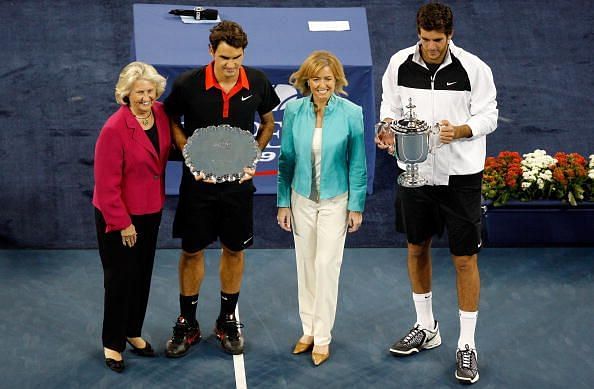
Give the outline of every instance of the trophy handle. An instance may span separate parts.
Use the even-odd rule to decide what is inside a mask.
[[[441,127],[439,123],[435,123],[430,129],[429,138],[430,145],[429,150],[430,153],[434,153],[437,149],[441,148],[444,144],[439,139],[439,135],[441,131]]]
[[[390,155],[394,155],[395,141],[395,134],[391,128],[391,123],[381,121],[374,126],[375,128],[376,138],[382,142],[388,145],[388,152]]]
[[[387,122],[382,121],[375,124],[375,132],[377,137],[381,139],[383,134],[388,134],[392,133],[391,128],[390,130],[391,123],[387,123]]]
[[[376,123],[374,127],[375,127],[375,132],[379,137],[379,135],[384,129],[387,124],[387,123],[382,121],[377,123]]]

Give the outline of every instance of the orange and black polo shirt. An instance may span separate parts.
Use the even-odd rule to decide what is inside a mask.
[[[164,101],[166,111],[170,116],[175,118],[184,116],[184,133],[189,137],[196,129],[213,125],[228,124],[253,133],[254,127],[255,113],[262,115],[271,111],[280,101],[271,83],[262,71],[246,66],[241,67],[237,84],[227,94],[222,90],[214,75],[212,63],[201,68],[188,71],[180,75],[175,81],[170,94]]]

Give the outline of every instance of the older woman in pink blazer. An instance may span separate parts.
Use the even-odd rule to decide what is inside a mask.
[[[106,365],[115,372],[122,372],[125,366],[122,354],[128,342],[136,354],[149,357],[156,356],[149,343],[140,336],[148,301],[157,237],[165,198],[165,168],[171,144],[169,121],[161,103],[155,100],[164,92],[166,80],[150,65],[140,62],[132,62],[121,71],[115,90],[115,99],[122,106],[107,120],[100,133],[96,144],[94,172],[95,182],[93,201],[95,212],[99,252],[104,272],[104,313],[102,337]]]

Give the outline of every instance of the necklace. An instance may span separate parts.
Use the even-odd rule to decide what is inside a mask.
[[[152,115],[152,111],[149,111],[148,115],[145,117],[140,117],[136,115],[133,112],[133,114],[144,126],[148,126],[149,120]]]

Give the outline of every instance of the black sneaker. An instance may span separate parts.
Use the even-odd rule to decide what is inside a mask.
[[[223,348],[226,352],[235,355],[242,354],[244,349],[244,339],[239,328],[243,328],[243,324],[236,321],[234,317],[232,316],[217,319],[215,329],[215,334],[220,341]]]
[[[410,355],[410,354],[419,352],[424,349],[431,349],[437,347],[441,344],[441,339],[439,331],[438,322],[435,320],[435,326],[433,330],[426,329],[419,324],[416,324],[406,335],[391,346],[390,351],[393,355],[398,356]]]
[[[465,344],[465,349],[458,349],[456,353],[456,369],[455,376],[460,383],[473,384],[479,380],[479,376],[477,360],[477,354],[475,349],[470,349],[469,345]]]
[[[199,343],[201,339],[201,334],[198,322],[194,324],[188,323],[181,315],[177,320],[175,325],[173,328],[173,336],[167,341],[166,348],[166,356],[168,357],[175,358],[184,356],[188,351],[192,345]]]

